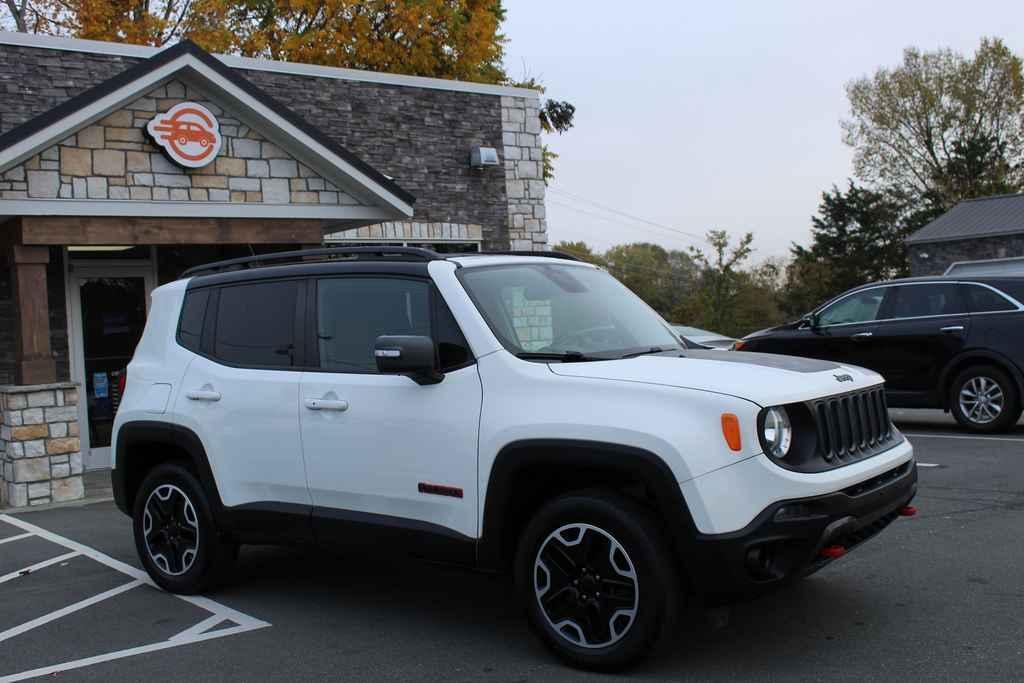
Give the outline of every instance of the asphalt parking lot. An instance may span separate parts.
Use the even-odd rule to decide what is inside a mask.
[[[505,579],[415,562],[382,562],[363,557],[341,557],[310,550],[244,548],[235,583],[205,598],[185,599],[160,592],[147,584],[134,555],[129,522],[109,501],[0,517],[0,683],[39,676],[74,681],[153,680],[406,680],[523,681],[588,679],[554,661],[529,633]],[[897,412],[897,421],[914,443],[920,467],[919,516],[898,520],[878,538],[798,585],[727,612],[691,612],[670,644],[631,674],[637,680],[965,680],[1020,680],[1024,664],[1024,492],[1024,425],[1009,435],[973,437],[956,430],[942,415]]]

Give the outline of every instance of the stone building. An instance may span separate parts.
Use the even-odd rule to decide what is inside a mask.
[[[222,258],[329,243],[427,245],[442,251],[545,250],[547,241],[537,92],[514,88],[212,55],[187,42],[165,49],[17,34],[0,35],[0,505],[31,505],[82,497],[82,470],[110,466],[110,432],[126,367],[144,326],[150,290],[191,266]],[[493,165],[470,161],[489,154]]]
[[[977,198],[960,202],[949,211],[914,233],[906,241],[913,276],[950,274],[973,275],[1024,275],[1024,194]]]

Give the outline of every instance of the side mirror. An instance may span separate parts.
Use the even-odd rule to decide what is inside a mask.
[[[382,335],[375,340],[374,354],[378,370],[383,374],[401,374],[409,377],[421,385],[434,384],[441,382],[444,376],[437,368],[434,341],[427,336],[397,335]]]
[[[818,329],[820,325],[819,318],[817,313],[809,313],[801,318],[801,322],[807,325],[810,329],[814,330]]]

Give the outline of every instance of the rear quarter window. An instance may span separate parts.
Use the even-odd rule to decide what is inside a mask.
[[[178,342],[185,348],[195,352],[200,351],[200,344],[210,291],[207,289],[187,291],[183,304],[178,331]]]
[[[984,286],[973,284],[969,284],[964,287],[970,313],[977,313],[1012,311],[1017,310],[1017,306],[1000,293]]]

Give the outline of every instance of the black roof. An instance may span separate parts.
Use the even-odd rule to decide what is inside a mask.
[[[185,40],[124,71],[36,117],[0,135],[0,151],[70,115],[139,78],[186,54],[192,55],[251,96],[269,107],[277,114],[395,195],[410,205],[415,204],[415,197],[354,154],[334,141],[321,130],[311,124],[240,74],[217,59],[192,42]]]
[[[378,264],[398,265],[401,272],[408,272],[407,264],[420,264],[409,272],[426,272],[426,264],[432,261],[471,257],[508,255],[540,257],[581,262],[579,258],[571,254],[554,251],[531,252],[521,251],[501,251],[442,254],[426,248],[381,245],[377,246],[338,246],[277,252],[225,260],[189,268],[181,274],[180,278],[195,278],[197,285],[207,284],[215,277],[217,282],[254,279],[252,275],[241,275],[252,270],[258,271],[254,278],[279,277],[283,275],[320,273],[315,267],[339,268],[349,264]]]
[[[961,201],[946,213],[927,224],[906,239],[906,244],[919,244],[967,239],[973,238],[1024,233],[1024,194],[1014,194],[985,197]]]
[[[1005,281],[1019,283],[1024,281],[1024,276],[989,276],[985,275],[979,276],[951,274],[953,275],[920,276],[870,282],[850,289],[843,293],[881,285],[893,285],[906,283],[910,284],[926,282],[976,282],[990,284]]]

